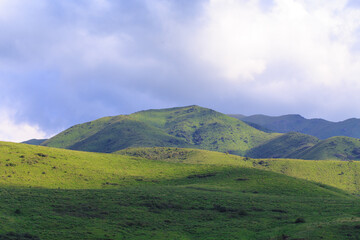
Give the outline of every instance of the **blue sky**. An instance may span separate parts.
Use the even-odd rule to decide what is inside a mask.
[[[174,0],[82,0],[69,1],[55,0],[0,0],[0,140],[19,141],[34,138],[48,137],[72,125],[111,115],[126,114],[145,109],[170,107],[196,104],[226,113],[281,115],[291,113],[298,113],[310,118],[319,117],[335,121],[353,117],[360,117],[360,110],[357,106],[360,101],[360,7],[359,1],[333,0],[196,0],[192,1]]]

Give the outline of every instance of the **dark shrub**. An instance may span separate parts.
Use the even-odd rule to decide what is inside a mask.
[[[205,173],[207,174],[202,174],[190,175],[187,177],[188,179],[199,178],[206,178],[216,176],[216,173]]]
[[[296,219],[295,222],[296,223],[305,223],[306,222],[304,218],[300,217]]]
[[[239,210],[238,213],[240,216],[246,216],[249,214],[244,210]]]

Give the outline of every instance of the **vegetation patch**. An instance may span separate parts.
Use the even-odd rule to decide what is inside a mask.
[[[5,234],[0,234],[0,239],[3,240],[40,240],[40,238],[31,234],[27,233],[21,234],[13,232],[9,232]]]

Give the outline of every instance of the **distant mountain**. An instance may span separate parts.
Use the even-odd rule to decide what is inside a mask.
[[[23,142],[20,143],[23,143],[33,145],[40,145],[48,139],[31,139]]]
[[[243,118],[247,117],[247,116],[240,114],[228,114],[228,116],[236,118],[240,120]]]
[[[259,145],[279,135],[272,133],[272,134],[257,130],[241,121],[210,109],[204,108],[196,106],[174,108],[142,111],[129,115],[123,115],[112,117],[106,117],[90,122],[73,126],[41,144],[46,146],[97,152],[112,152],[130,147],[190,147],[225,152],[242,155],[251,148]]]
[[[337,136],[344,136],[356,138],[360,138],[360,119],[354,118],[339,122],[333,122],[322,119],[307,119],[299,115],[294,114],[286,115],[275,117],[263,115],[254,115],[246,117],[242,115],[232,114],[231,116],[239,119],[258,129],[267,129],[274,132],[284,133],[291,132],[298,132],[311,135],[321,139],[326,139],[330,137]]]

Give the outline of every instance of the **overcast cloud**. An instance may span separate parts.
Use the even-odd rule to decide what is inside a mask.
[[[352,117],[360,117],[360,109],[357,105],[360,101],[360,5],[357,1],[335,0],[202,0],[193,1],[171,0],[81,0],[72,1],[50,0],[0,0],[0,140],[18,141],[34,138],[48,137],[72,125],[105,116],[131,113],[139,110],[196,104],[229,113],[280,115],[290,113],[298,113],[308,117],[319,117],[331,120],[341,120]]]

